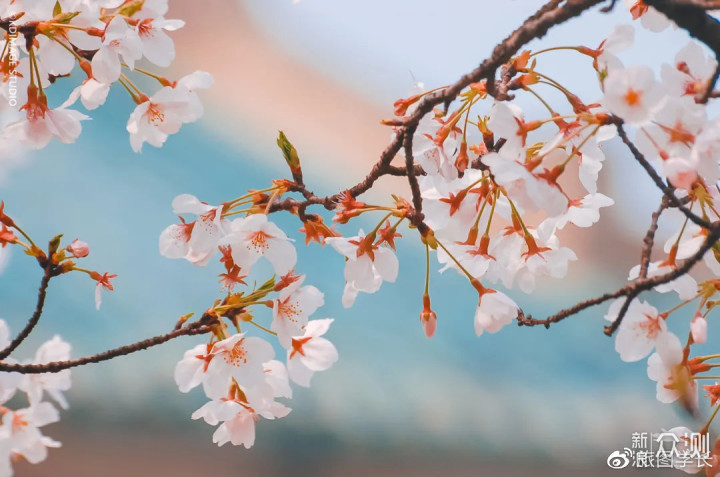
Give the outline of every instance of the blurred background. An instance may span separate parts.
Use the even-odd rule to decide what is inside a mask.
[[[682,413],[654,401],[654,383],[646,378],[645,363],[623,364],[602,330],[605,306],[591,310],[550,329],[506,327],[500,334],[475,337],[472,321],[477,295],[457,274],[432,275],[431,291],[439,326],[435,338],[426,340],[419,324],[425,253],[417,240],[399,240],[400,278],[373,296],[361,295],[352,310],[341,307],[343,260],[332,250],[302,245],[299,233],[299,269],[325,293],[325,304],[315,317],[335,317],[329,337],[340,350],[340,360],[330,371],[316,375],[311,389],[296,388],[288,418],[258,423],[255,448],[216,447],[211,441],[212,427],[188,418],[204,401],[201,391],[179,394],[171,377],[176,361],[203,338],[184,338],[132,356],[73,370],[73,389],[67,394],[71,405],[61,421],[42,430],[63,443],[42,465],[17,464],[18,476],[172,476],[557,475],[615,475],[606,465],[607,455],[630,445],[633,432],[653,432],[687,423]],[[57,333],[72,344],[76,358],[168,331],[181,314],[204,311],[218,295],[216,267],[199,268],[158,255],[157,234],[175,218],[169,204],[179,193],[191,193],[213,205],[288,175],[274,139],[282,128],[300,151],[307,184],[323,196],[360,180],[388,143],[391,132],[379,120],[392,115],[392,101],[409,95],[418,81],[428,89],[455,81],[489,55],[493,47],[544,2],[539,1],[327,0],[206,0],[173,0],[168,18],[183,18],[188,25],[174,34],[178,53],[172,77],[202,68],[216,76],[215,86],[203,95],[206,117],[171,137],[161,150],[148,146],[137,156],[130,149],[124,126],[133,107],[123,90],[114,88],[105,107],[92,112],[79,141],[72,145],[53,144],[39,153],[0,159],[0,196],[12,216],[39,241],[62,232],[68,240],[78,237],[92,245],[86,267],[118,274],[115,293],[105,293],[101,311],[94,310],[93,283],[83,275],[62,277],[51,284],[46,311],[36,332],[17,352],[17,359],[31,358],[37,346]],[[640,241],[659,196],[616,139],[605,146],[606,159],[599,190],[617,200],[595,227],[564,234],[561,239],[579,255],[565,281],[545,281],[531,297],[515,291],[512,296],[537,318],[623,284],[629,268],[639,261]],[[17,333],[31,313],[40,276],[32,261],[16,252],[0,280],[0,314]],[[553,31],[537,45],[598,45],[616,24],[632,22],[620,3],[611,15],[593,11]],[[589,61],[564,51],[541,56],[543,68],[589,102],[600,96]],[[688,39],[682,31],[649,34],[638,28],[637,46],[622,58],[627,63],[668,63]],[[371,197],[386,201],[391,190],[404,191],[402,182],[382,182]],[[276,216],[286,231],[300,228],[296,217]],[[530,117],[543,114],[537,103],[519,98]],[[71,91],[74,79],[54,85],[55,94]],[[351,235],[362,222],[340,230]]]

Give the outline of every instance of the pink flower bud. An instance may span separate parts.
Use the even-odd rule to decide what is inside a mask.
[[[692,319],[691,324],[691,334],[694,342],[699,344],[703,344],[706,342],[707,334],[707,323],[706,318],[699,314]]]
[[[423,295],[423,302],[424,306],[423,310],[420,314],[420,321],[424,329],[425,334],[427,338],[431,338],[434,334],[436,329],[437,321],[437,317],[435,313],[430,308],[430,299],[428,295]]]
[[[77,258],[81,258],[86,257],[89,253],[89,247],[87,243],[75,239],[66,249],[73,256]]]

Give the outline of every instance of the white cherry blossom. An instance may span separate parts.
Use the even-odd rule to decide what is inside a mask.
[[[600,52],[596,59],[598,71],[619,69],[623,67],[622,63],[616,55],[621,52],[626,50],[633,46],[635,30],[631,25],[616,25],[606,39],[602,42],[598,48]]]
[[[653,71],[647,66],[634,66],[623,69],[614,70],[609,73],[603,84],[605,96],[604,103],[610,112],[620,117],[627,123],[638,126],[648,123],[654,111],[660,106],[663,95],[660,85],[655,81]]]
[[[338,359],[338,352],[334,345],[328,340],[322,337],[328,330],[334,319],[319,319],[308,322],[302,335],[293,336],[291,347],[288,351],[287,360],[287,367],[290,379],[301,386],[309,387],[311,378],[315,372],[328,370]]]
[[[18,388],[27,393],[28,399],[31,405],[40,403],[45,393],[51,397],[64,409],[68,409],[68,404],[62,392],[69,390],[71,386],[71,369],[66,369],[55,373],[25,374]],[[52,339],[45,342],[39,347],[33,360],[26,361],[29,364],[47,364],[53,362],[70,360],[71,345],[56,335]]]
[[[656,398],[663,403],[670,403],[676,401],[681,397],[696,400],[697,394],[697,387],[694,381],[689,375],[686,367],[682,365],[683,357],[683,349],[679,339],[673,333],[665,333],[656,343],[656,352],[652,354],[648,360],[647,373],[650,379],[657,382]]]
[[[664,87],[672,95],[687,97],[692,100],[699,94],[703,94],[708,82],[712,77],[717,66],[716,60],[711,56],[706,55],[705,51],[701,45],[692,40],[684,47],[674,57],[675,65],[664,64],[661,71]]]
[[[81,122],[90,118],[82,113],[68,108],[75,101],[72,97],[67,101],[57,108],[52,109],[47,106],[47,97],[38,94],[34,89],[32,94],[28,96],[28,101],[25,106],[25,119],[9,124],[3,133],[15,137],[24,145],[33,149],[40,149],[48,145],[53,137],[63,143],[72,143],[76,141],[82,130]]]
[[[109,84],[117,81],[121,73],[121,63],[125,63],[132,69],[135,62],[142,57],[142,48],[140,39],[136,31],[128,25],[126,21],[120,16],[114,16],[105,29],[102,45],[92,58],[92,66],[93,76],[102,83]]]
[[[399,263],[397,258],[390,248],[375,245],[367,242],[374,237],[366,236],[361,229],[356,237],[329,237],[324,242],[330,244],[338,253],[346,256],[345,273],[346,286],[343,301],[344,307],[351,307],[358,292],[371,293],[378,291],[383,281],[394,282],[397,277],[399,269]]]
[[[155,18],[146,18],[140,21],[137,25],[137,32],[142,45],[142,52],[143,56],[156,65],[163,67],[169,66],[175,58],[175,49],[173,41],[164,31],[174,31],[183,27],[185,23],[181,20],[171,20],[160,17]]]
[[[283,347],[290,348],[292,337],[300,333],[303,328],[308,324],[308,317],[324,304],[324,296],[315,286],[301,286],[304,276],[299,280],[281,290],[278,298],[273,301],[273,320],[271,326],[271,330],[277,333],[278,340]]]
[[[243,333],[239,333],[215,343],[210,353],[212,357],[208,365],[204,381],[206,393],[211,397],[219,397],[225,394],[231,382],[231,378],[241,386],[253,387],[263,383],[265,374],[263,363],[272,360],[275,353],[271,345],[266,341],[257,337],[248,337]]]
[[[146,142],[156,147],[161,147],[170,135],[178,132],[183,124],[197,121],[203,114],[203,108],[196,93],[198,89],[208,88],[213,82],[213,78],[207,73],[198,71],[181,79],[173,86],[165,86],[156,93],[139,104],[130,116],[126,128],[130,135],[131,148],[136,152],[141,152],[142,144]]]
[[[205,265],[216,251],[221,239],[225,236],[225,231],[229,226],[226,220],[222,219],[222,206],[212,206],[202,202],[194,196],[189,194],[181,194],[172,201],[173,213],[181,215],[186,214],[195,215],[196,219],[190,223],[183,220],[180,224],[173,224],[164,229],[159,238],[159,248],[161,255],[170,258],[183,258],[196,265]]]
[[[0,426],[0,441],[3,437],[8,439],[12,456],[21,457],[33,464],[38,463],[46,459],[48,453],[47,449],[60,447],[60,443],[42,434],[39,428],[52,423],[59,421],[59,413],[52,405],[46,402],[42,402],[30,407],[13,411],[9,409],[2,417],[2,426]]]
[[[496,333],[503,327],[511,323],[518,315],[518,307],[513,300],[503,293],[499,291],[490,289],[485,289],[480,295],[478,305],[475,313],[474,322],[475,331],[477,336],[482,335],[484,331],[491,333]]]
[[[271,263],[276,274],[280,276],[286,274],[294,268],[297,260],[297,253],[291,241],[279,227],[269,220],[266,214],[254,214],[244,218],[234,219],[229,226],[228,234],[222,239],[221,243],[231,246],[232,257],[236,264],[249,273],[253,265],[262,257],[266,259]]]
[[[658,310],[646,302],[634,299],[630,304],[617,332],[615,339],[615,350],[619,353],[622,360],[628,362],[638,361],[648,356],[654,348],[657,341],[665,338],[664,334],[668,333],[664,317],[659,314]],[[625,298],[620,298],[612,303],[605,317],[608,321],[613,322],[617,319],[621,308],[625,302]]]

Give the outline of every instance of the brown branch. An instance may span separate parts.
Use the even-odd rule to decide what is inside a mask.
[[[178,337],[204,334],[211,331],[211,327],[198,322],[196,322],[184,328],[178,329],[166,334],[157,336],[132,344],[113,349],[94,355],[74,360],[52,362],[45,364],[13,364],[0,362],[0,371],[9,372],[17,372],[23,374],[57,373],[63,370],[89,364],[98,363],[146,349],[159,345]]]
[[[692,7],[697,9],[708,10],[720,9],[720,0],[672,0],[664,2],[677,7]],[[653,4],[652,0],[646,0],[646,4]]]
[[[711,224],[695,214],[683,204],[681,200],[674,195],[674,188],[667,185],[655,170],[654,168],[629,138],[626,133],[623,127],[622,122],[619,118],[615,118],[615,122],[619,136],[631,152],[636,160],[638,161],[656,185],[674,206],[684,213],[692,222],[706,229],[711,229]]]
[[[710,98],[718,98],[718,92],[714,90],[714,88],[720,76],[720,61],[715,69],[713,75],[708,82],[705,89],[700,97],[696,99],[696,102],[702,104],[706,104]]]
[[[684,29],[693,37],[706,44],[715,53],[716,58],[720,58],[720,25],[717,20],[706,13],[705,9],[720,8],[720,2],[715,1],[711,2],[695,0],[696,1],[682,0],[645,0],[645,3],[653,7],[662,13],[680,27]]]
[[[7,358],[31,333],[41,318],[45,302],[47,289],[51,278],[53,277],[53,267],[49,260],[44,269],[44,273],[38,291],[38,295],[35,309],[33,313],[24,328],[12,342],[0,352],[0,360]]]
[[[549,328],[551,324],[561,321],[586,309],[603,303],[609,300],[621,297],[627,297],[626,303],[623,304],[623,309],[616,320],[605,328],[606,335],[612,335],[620,324],[630,301],[641,293],[663,284],[668,283],[690,271],[712,247],[720,237],[720,223],[712,226],[705,240],[697,252],[690,257],[680,266],[665,274],[643,279],[639,279],[615,291],[606,293],[600,296],[586,300],[559,312],[545,319],[533,319],[530,315],[526,316],[521,310],[517,318],[519,326],[536,326],[541,325]]]
[[[618,316],[612,324],[605,327],[605,333],[609,336],[615,332],[622,321],[633,299],[643,292],[651,289],[656,286],[669,282],[689,272],[692,268],[716,242],[720,236],[720,224],[712,224],[694,214],[683,204],[683,200],[676,197],[673,188],[666,185],[652,166],[627,135],[619,118],[615,118],[614,121],[620,137],[657,186],[664,193],[663,202],[659,208],[653,215],[651,225],[643,241],[644,245],[641,258],[641,271],[637,280],[613,292],[606,293],[598,297],[586,300],[559,312],[545,319],[533,319],[530,315],[525,316],[523,311],[519,310],[518,321],[518,326],[533,326],[542,325],[549,329],[550,324],[559,322],[586,309],[603,303],[611,299],[626,297]],[[663,209],[671,204],[679,209],[691,220],[707,230],[708,234],[700,249],[680,266],[665,274],[646,279],[655,233],[657,229],[657,221]]]
[[[404,136],[403,146],[405,154],[405,166],[409,185],[411,190],[413,206],[417,214],[415,220],[420,223],[412,222],[417,226],[421,224],[423,219],[422,212],[422,198],[419,183],[416,176],[412,173],[414,165],[413,146],[413,137],[417,128],[417,124],[413,124],[406,129]]]
[[[668,207],[669,203],[667,196],[663,196],[661,203],[657,210],[651,215],[651,224],[647,231],[646,235],[643,240],[643,247],[641,255],[639,278],[646,278],[651,258],[652,251],[654,244],[654,238],[658,227],[658,223],[660,216],[664,210]]]
[[[526,44],[532,40],[543,37],[552,27],[579,15],[591,7],[605,0],[568,0],[561,6],[559,0],[550,0],[501,43],[497,45],[490,56],[474,70],[460,78],[457,82],[447,88],[425,96],[411,115],[403,119],[395,137],[382,153],[378,161],[367,176],[360,182],[348,190],[353,197],[357,197],[370,189],[378,178],[396,171],[390,164],[403,146],[405,135],[415,131],[422,118],[438,105],[443,104],[447,107],[468,85],[482,80],[505,64]],[[337,193],[323,198],[313,195],[303,201],[290,198],[273,204],[268,211],[295,210],[304,203],[308,205],[322,205],[329,210],[333,210],[345,189]]]

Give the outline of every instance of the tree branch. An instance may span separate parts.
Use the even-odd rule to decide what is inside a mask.
[[[166,334],[157,336],[132,344],[113,349],[94,355],[74,360],[52,362],[45,364],[13,364],[0,362],[0,371],[11,372],[17,372],[23,374],[31,374],[54,373],[71,368],[89,364],[98,363],[146,349],[159,345],[178,337],[204,334],[211,331],[211,327],[198,322],[196,322],[184,328],[178,329]]]
[[[654,239],[658,226],[658,222],[661,214],[668,206],[669,201],[667,196],[663,196],[661,203],[657,210],[651,215],[651,224],[647,231],[646,235],[643,240],[643,248],[641,253],[641,257],[639,277],[642,278],[646,278],[654,244]]]
[[[45,302],[47,289],[50,281],[53,275],[53,269],[52,264],[48,259],[48,262],[44,268],[44,273],[39,288],[36,306],[34,311],[24,328],[12,342],[0,352],[0,360],[7,358],[31,333],[41,318]]]
[[[505,64],[528,42],[543,37],[552,27],[579,15],[591,7],[605,0],[568,0],[560,7],[560,1],[551,0],[542,7],[509,36],[494,48],[492,55],[474,70],[460,78],[457,82],[447,88],[435,92],[426,96],[421,100],[412,114],[402,120],[395,137],[382,153],[379,160],[363,180],[348,190],[353,197],[357,197],[370,189],[379,177],[398,171],[389,165],[403,146],[405,134],[413,134],[422,118],[438,105],[443,104],[447,107],[468,85],[480,81]],[[322,205],[329,210],[333,210],[346,188],[336,194],[322,198],[314,195],[302,201],[290,198],[273,204],[268,211],[293,210],[303,205]]]
[[[549,328],[551,324],[561,321],[586,309],[603,303],[609,300],[625,296],[627,299],[618,317],[612,324],[605,327],[605,332],[608,336],[612,335],[620,324],[630,301],[641,293],[663,284],[668,283],[689,272],[713,246],[720,236],[720,224],[714,224],[709,230],[708,234],[700,248],[680,266],[665,274],[643,279],[639,279],[615,291],[606,293],[598,297],[589,299],[561,311],[545,319],[533,319],[530,315],[526,316],[521,310],[518,319],[518,326],[536,326],[541,325]]]
[[[654,168],[628,137],[623,127],[622,122],[619,118],[615,118],[615,122],[619,136],[632,153],[634,157],[641,165],[657,186],[674,206],[680,210],[694,223],[706,229],[711,229],[711,224],[695,214],[683,204],[681,200],[674,195],[674,188],[665,184],[663,180],[655,170]]]

